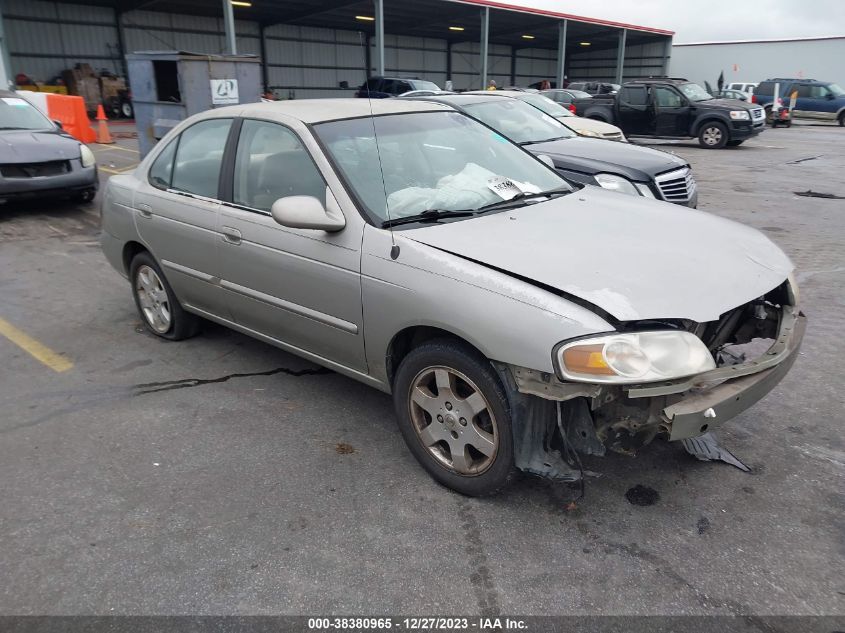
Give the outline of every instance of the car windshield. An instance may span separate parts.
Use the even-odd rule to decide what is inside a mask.
[[[393,220],[435,210],[441,212],[474,210],[524,194],[571,188],[562,177],[496,132],[460,113],[443,111],[401,114],[334,121],[315,125],[314,130],[344,178],[371,216],[380,221]]]
[[[575,134],[556,119],[549,115],[517,99],[497,98],[463,106],[466,113],[500,132],[517,143],[535,143],[566,138],[574,138]]]
[[[833,95],[837,97],[845,96],[845,91],[837,84],[828,84],[828,88]]]
[[[554,117],[565,116],[563,117],[574,116],[569,110],[547,97],[541,94],[536,94],[524,93],[516,98],[529,104],[547,114]]]
[[[51,121],[27,101],[17,97],[0,97],[0,130],[42,130],[54,128]]]
[[[440,91],[440,87],[436,84],[432,82],[428,81],[420,80],[414,80],[411,82],[414,89],[415,90]]]
[[[712,95],[707,92],[704,88],[697,84],[693,83],[686,83],[679,86],[683,94],[691,101],[704,101],[713,99]]]

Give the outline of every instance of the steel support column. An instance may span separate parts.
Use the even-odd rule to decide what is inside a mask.
[[[672,36],[667,36],[665,39],[665,47],[664,52],[662,74],[665,76],[669,76],[670,72],[669,70],[671,57],[672,43]]]
[[[234,18],[233,7],[230,0],[222,0],[223,4],[223,10],[227,53],[233,55],[237,54],[236,36]]]
[[[382,77],[385,73],[384,33],[383,4],[385,0],[374,0],[375,10],[375,26],[376,70],[375,74]]]
[[[8,45],[3,28],[3,20],[2,16],[3,10],[3,0],[0,0],[0,90],[6,90],[12,86],[12,72],[10,64],[10,59],[8,53]]]
[[[488,77],[488,49],[489,27],[489,7],[484,7],[481,11],[481,36],[480,47],[481,89],[487,88]]]
[[[452,78],[452,41],[447,39],[446,46],[446,80],[451,82]]]
[[[566,53],[567,34],[568,22],[565,18],[558,24],[558,52],[556,80],[556,88],[563,88],[564,84]]]
[[[265,32],[266,25],[263,22],[259,24],[260,51],[261,61],[262,85],[262,91],[269,91],[269,72],[267,58]]]
[[[627,36],[627,29],[622,28],[618,37],[617,58],[615,83],[620,84],[622,83],[623,79],[625,52]]]

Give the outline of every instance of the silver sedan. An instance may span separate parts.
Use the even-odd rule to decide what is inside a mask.
[[[504,486],[518,470],[569,482],[581,477],[579,454],[631,453],[658,437],[673,440],[698,436],[755,403],[777,384],[795,360],[805,326],[789,259],[756,230],[705,213],[567,182],[549,166],[488,127],[445,106],[417,101],[351,99],[265,103],[218,109],[190,117],[162,139],[132,174],[111,177],[104,196],[102,246],[109,262],[129,280],[137,307],[150,331],[172,341],[196,334],[202,318],[217,322],[393,394],[399,427],[411,452],[437,481],[467,495],[491,494]]]

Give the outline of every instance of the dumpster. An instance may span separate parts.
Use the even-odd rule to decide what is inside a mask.
[[[129,81],[131,88],[140,154],[142,159],[166,133],[187,117],[211,108],[260,101],[262,90],[261,81],[260,58],[253,55],[212,55],[180,51],[142,51],[126,55]]]

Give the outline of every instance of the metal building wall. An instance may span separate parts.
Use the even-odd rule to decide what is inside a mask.
[[[416,77],[432,81],[443,87],[446,81],[447,57],[447,41],[441,39],[401,36],[385,34],[385,73],[403,76]],[[371,60],[375,60],[375,42],[371,40]],[[371,73],[375,72],[376,67],[372,66]]]
[[[657,75],[665,75],[664,64],[666,60],[668,36],[658,36],[654,41],[638,44],[628,44],[625,48],[625,56],[623,68],[623,81]],[[567,63],[567,75],[570,81],[595,80],[614,82],[616,75],[617,49],[611,48],[598,50],[586,50],[570,54]]]
[[[845,37],[829,39],[738,43],[684,45],[673,45],[672,50],[671,74],[702,83],[707,80],[715,87],[720,72],[724,72],[725,82],[759,82],[765,79],[777,77],[794,78],[811,78],[836,82],[845,88],[845,68],[842,62],[845,57]]]
[[[480,73],[481,73],[480,42],[462,42],[452,45],[452,58],[451,63],[453,87],[457,90],[463,90],[482,89]],[[494,79],[499,87],[510,85],[511,67],[511,47],[504,45],[490,44],[488,48],[487,74],[489,79]]]
[[[3,0],[3,17],[10,61],[9,74],[13,76],[22,72],[39,81],[46,82],[77,62],[87,63],[96,69],[105,68],[113,72],[121,72],[121,61],[117,53],[118,38],[114,12],[109,8],[90,6],[61,4],[42,0]]]
[[[530,49],[519,49],[515,51],[516,60],[515,71],[515,85],[524,87],[536,82],[544,80],[554,81],[557,73],[557,50],[532,48]]]
[[[282,98],[311,98],[351,96],[351,92],[364,82],[366,63],[366,40],[363,34],[356,31],[337,30],[279,24],[265,28],[265,44],[268,85]],[[341,88],[341,82],[346,82],[347,88]]]
[[[150,50],[177,50],[215,54],[226,53],[225,31],[222,18],[209,17],[137,10],[124,13],[121,17],[121,23],[123,28],[126,52]],[[259,25],[255,22],[236,20],[236,29],[238,53],[260,55]]]

